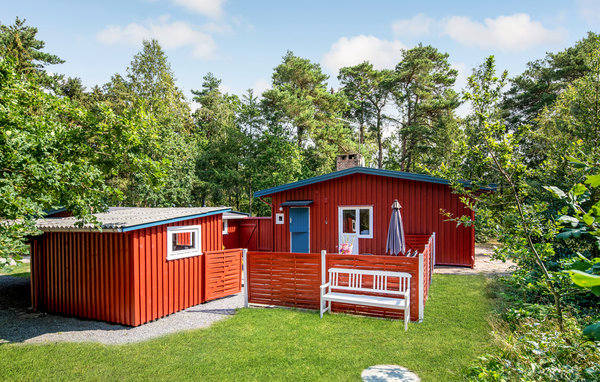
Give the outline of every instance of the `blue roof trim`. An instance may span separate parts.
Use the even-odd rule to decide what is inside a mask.
[[[180,217],[159,221],[142,224],[126,227],[121,228],[121,232],[126,232],[160,225],[193,219],[203,217],[220,214],[231,211],[231,208],[227,208],[225,209],[212,211],[200,214],[191,215]]]
[[[287,201],[280,204],[281,207],[288,207],[307,206],[313,204],[313,200],[289,200],[291,201]]]
[[[381,176],[434,183],[438,184],[451,185],[448,180],[427,175],[397,171],[378,169],[363,167],[353,167],[348,169],[338,171],[286,184],[258,191],[254,193],[254,197],[258,197],[270,195],[276,193],[333,179],[357,173],[364,174]],[[472,182],[460,181],[464,185],[469,186]]]

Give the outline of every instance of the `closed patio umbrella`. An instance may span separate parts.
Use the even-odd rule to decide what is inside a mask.
[[[392,207],[392,212],[388,232],[386,248],[386,253],[394,255],[399,255],[400,251],[403,255],[405,252],[405,239],[402,219],[400,211],[401,207],[398,200],[394,200]]]

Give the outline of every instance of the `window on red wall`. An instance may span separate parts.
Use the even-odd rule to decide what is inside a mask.
[[[173,260],[188,257],[201,255],[201,226],[185,226],[167,227],[167,260]]]

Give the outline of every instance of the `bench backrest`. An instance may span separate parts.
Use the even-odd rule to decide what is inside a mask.
[[[333,289],[357,291],[392,294],[403,295],[408,291],[410,294],[410,284],[411,274],[404,272],[382,271],[356,269],[334,268],[329,268],[329,280]]]

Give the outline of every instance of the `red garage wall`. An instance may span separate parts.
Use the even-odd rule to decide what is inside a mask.
[[[360,173],[352,174],[272,194],[273,217],[282,203],[289,200],[313,200],[310,206],[310,252],[318,252],[322,250],[332,253],[337,253],[338,237],[338,206],[373,206],[373,239],[359,239],[359,252],[384,255],[393,199],[397,199],[401,203],[405,233],[415,235],[429,235],[436,231],[436,264],[474,266],[474,229],[470,227],[457,227],[455,222],[445,222],[446,218],[440,214],[441,208],[458,216],[466,214],[473,217],[472,212],[463,205],[448,185]],[[290,252],[289,208],[284,208],[284,224],[274,224],[274,252]]]
[[[199,218],[122,233],[76,232],[48,232],[32,240],[31,250],[32,258],[32,302],[35,309],[136,326],[205,301],[204,290],[204,255],[166,261],[167,226],[201,225],[201,249],[203,253],[222,250],[222,215],[218,214]]]
[[[180,222],[132,231],[131,238],[133,283],[131,291],[134,311],[134,325],[138,325],[198,304],[204,301],[203,290],[203,256],[198,256],[166,261],[167,226],[180,226],[201,225],[201,252],[221,250],[223,246],[222,235],[222,215],[218,214]]]
[[[227,234],[223,236],[223,244],[225,249],[241,248],[240,247],[239,229],[240,219],[228,219],[228,225]]]

